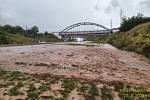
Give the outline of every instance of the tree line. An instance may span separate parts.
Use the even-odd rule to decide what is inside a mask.
[[[6,25],[2,25],[4,26],[0,26],[0,30],[6,31],[7,32],[11,34],[19,34],[27,36],[31,36],[36,35],[39,33],[39,28],[36,26],[31,27],[30,29],[26,29],[26,30],[20,26],[16,26]]]
[[[141,13],[137,14],[137,16],[135,16],[128,18],[124,16],[123,19],[123,21],[119,29],[121,32],[129,31],[129,30],[138,25],[143,23],[150,22],[150,17],[144,17],[143,14],[139,14]]]
[[[57,42],[61,40],[58,38],[53,34],[49,33],[46,31],[43,33],[39,32],[39,28],[36,26],[34,26],[28,29],[24,29],[23,27],[19,26],[3,25],[4,26],[0,25],[0,44],[22,44],[35,43],[39,43],[39,41],[48,42]]]

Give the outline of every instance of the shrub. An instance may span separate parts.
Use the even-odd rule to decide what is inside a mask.
[[[39,94],[41,93],[39,93],[34,85],[35,84],[31,84],[29,87],[28,91],[27,89],[27,94],[28,98],[27,99],[35,100],[39,98]]]
[[[145,47],[144,46],[143,51],[144,55],[150,58],[150,45]]]
[[[105,100],[112,100],[113,98],[112,90],[108,88],[105,86],[103,86],[102,90],[101,88],[102,95],[102,99]]]
[[[62,87],[66,90],[62,91],[62,94],[65,98],[68,94],[69,93],[74,89],[75,89],[76,85],[75,84],[75,80],[71,79],[65,79],[63,82]]]
[[[91,84],[91,88],[89,92],[91,100],[95,100],[95,96],[99,96],[99,90],[98,90],[96,85],[93,83]]]
[[[10,96],[14,96],[23,95],[23,93],[19,92],[19,91],[18,87],[15,86],[9,90],[9,94]]]

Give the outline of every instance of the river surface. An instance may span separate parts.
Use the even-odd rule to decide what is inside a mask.
[[[139,85],[150,86],[150,60],[141,55],[131,52],[123,51],[116,48],[108,44],[97,44],[89,42],[81,42],[79,43],[73,42],[69,43],[56,43],[50,44],[32,45],[22,46],[4,47],[0,47],[0,68],[5,69],[3,70],[19,71],[32,74],[36,73],[40,74],[44,74],[61,75],[68,77],[75,77],[81,79],[90,80],[94,80],[99,81],[105,83],[112,83],[115,81],[122,81],[131,84],[135,85]]]

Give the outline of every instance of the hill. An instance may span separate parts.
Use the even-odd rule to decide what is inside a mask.
[[[51,42],[57,42],[61,40],[59,39],[55,36],[54,35],[49,33],[45,34],[31,34],[23,32],[15,31],[17,32],[2,30],[4,29],[0,29],[0,44],[24,44],[33,43],[37,43],[38,41]]]
[[[31,43],[35,42],[35,39],[23,36],[19,34],[11,34],[5,31],[1,30],[0,31],[0,44],[18,44]]]
[[[150,58],[150,22],[146,23],[145,23],[137,26],[130,30],[126,32],[121,32],[115,33],[110,36],[104,36],[100,38],[97,39],[97,42],[102,43],[107,43],[111,44],[116,47],[120,49],[136,52],[144,55]]]

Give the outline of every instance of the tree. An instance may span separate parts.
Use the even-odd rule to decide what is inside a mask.
[[[8,40],[5,34],[6,34],[6,32],[2,30],[0,30],[0,44],[8,44]]]
[[[1,29],[2,30],[3,30],[11,34],[17,34],[24,33],[26,31],[20,26],[13,26],[9,25],[5,25],[0,27]]]
[[[20,26],[15,26],[14,28],[16,32],[24,32],[25,30]]]
[[[49,33],[46,31],[43,33],[46,35]]]
[[[5,25],[1,27],[1,29],[12,34],[13,33],[14,35],[15,29],[10,25]]]
[[[123,20],[122,25],[121,23],[120,31],[123,32],[127,31],[138,25],[146,22],[150,22],[150,18],[148,17],[143,17],[143,15],[139,13],[137,16],[134,16],[130,18],[124,17]]]
[[[40,31],[39,30],[37,26],[32,26],[34,27],[30,27],[32,28],[28,30],[28,33],[38,35],[36,34]]]

